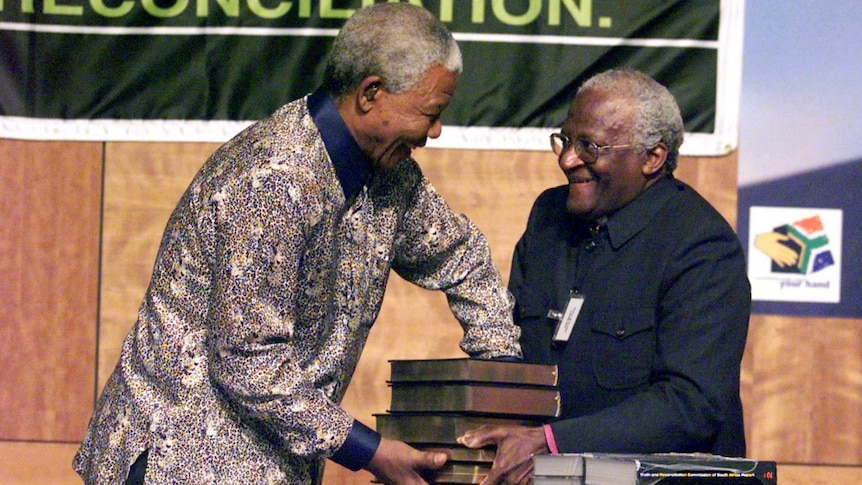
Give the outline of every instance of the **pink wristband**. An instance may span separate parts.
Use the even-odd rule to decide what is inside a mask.
[[[552,429],[548,424],[543,425],[543,429],[546,440],[547,445],[551,454],[558,455],[559,451],[557,446],[555,440]]]

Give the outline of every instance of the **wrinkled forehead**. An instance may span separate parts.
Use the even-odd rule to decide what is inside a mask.
[[[438,106],[444,107],[450,103],[456,91],[458,78],[458,73],[449,70],[439,65],[434,65],[425,73],[418,84],[414,87],[413,92],[417,94],[423,104],[429,107]]]
[[[593,89],[587,89],[580,92],[570,107],[565,125],[572,130],[602,130],[615,133],[625,132],[633,127],[637,110],[637,104],[634,98],[624,92],[617,92]]]

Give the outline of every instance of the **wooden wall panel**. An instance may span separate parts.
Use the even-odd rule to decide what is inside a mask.
[[[691,185],[719,211],[732,226],[736,228],[737,214],[737,208],[738,152],[734,151],[726,157],[685,157],[681,158],[675,171],[675,176]]]
[[[64,444],[41,442],[0,442],[0,482],[4,485],[81,485],[82,481],[72,468],[71,464],[78,447],[77,443]]]
[[[779,464],[777,469],[778,485],[853,485],[862,484],[862,467],[815,465],[787,465]]]
[[[748,428],[750,446],[758,455],[789,463],[809,463],[862,465],[862,357],[862,321],[850,319],[790,317],[753,315],[751,321],[750,342],[747,358],[751,361],[750,369],[753,394],[749,403]]]
[[[101,187],[101,143],[31,142],[0,140],[0,284],[0,410],[0,440],[77,441],[81,439],[93,405],[94,388],[95,340]]]

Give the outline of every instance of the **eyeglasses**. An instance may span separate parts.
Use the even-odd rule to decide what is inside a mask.
[[[605,150],[632,148],[636,145],[630,144],[610,145],[600,146],[593,142],[582,139],[575,139],[574,141],[567,136],[561,133],[552,133],[550,137],[551,146],[554,153],[560,158],[570,147],[574,146],[575,155],[586,164],[594,164]]]

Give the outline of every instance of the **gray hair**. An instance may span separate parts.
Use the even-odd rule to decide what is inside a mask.
[[[343,26],[336,38],[325,67],[323,87],[333,98],[338,99],[357,88],[363,79],[373,75],[380,76],[387,91],[394,93],[404,92],[415,86],[432,65],[438,64],[453,72],[461,74],[462,68],[462,59],[460,50],[452,35],[445,25],[424,8],[405,3],[381,3],[357,10]]]
[[[679,107],[674,97],[667,88],[642,72],[629,69],[614,69],[597,74],[586,81],[578,90],[578,94],[585,90],[592,90],[615,94],[631,99],[637,103],[636,117],[632,131],[632,143],[647,148],[653,147],[660,142],[664,142],[668,150],[665,166],[670,173],[676,168],[679,151],[684,135],[684,127]]]

